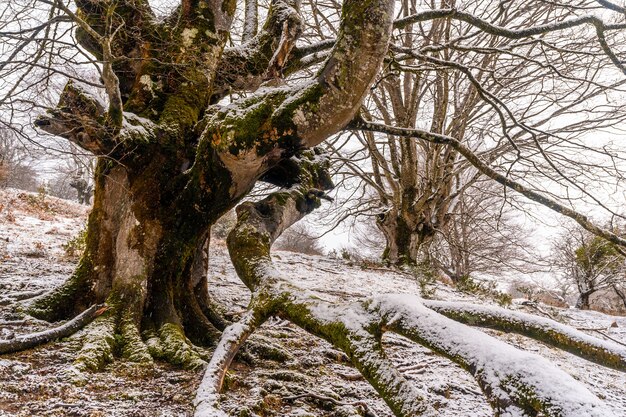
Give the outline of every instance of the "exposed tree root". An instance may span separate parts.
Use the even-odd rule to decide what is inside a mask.
[[[114,314],[109,312],[99,318],[86,328],[86,334],[82,349],[80,351],[74,363],[77,369],[81,371],[90,370],[102,370],[104,366],[112,361],[114,357],[115,339],[115,329],[116,323]]]
[[[515,331],[567,350],[577,350],[581,356],[622,369],[623,354],[621,347],[587,336],[583,337],[556,323],[497,310],[490,310],[477,314],[479,307],[469,311],[431,302],[426,306],[417,296],[383,296],[346,305],[331,304],[309,296],[290,280],[285,280],[273,265],[270,256],[270,246],[284,230],[319,205],[318,172],[324,166],[304,159],[298,161],[303,171],[299,177],[300,187],[293,187],[287,192],[276,193],[257,203],[245,203],[238,207],[238,224],[228,237],[228,245],[233,263],[240,278],[256,294],[262,293],[272,312],[313,334],[323,338],[345,353],[386,402],[397,417],[437,414],[415,387],[400,374],[385,356],[380,341],[385,330],[395,332],[429,348],[459,364],[474,376],[498,415],[565,417],[606,417],[614,415],[599,399],[570,376],[537,355],[521,351],[505,343],[440,314],[435,309],[452,316],[466,314],[457,320],[486,325],[496,324],[506,331]],[[196,416],[226,416],[219,408],[218,395],[225,372],[234,354],[254,327],[245,321],[230,328],[215,353],[201,389],[196,397]],[[243,320],[251,320],[248,314]]]
[[[35,291],[27,291],[15,293],[7,294],[0,297],[0,306],[5,306],[13,303],[17,301],[21,301],[33,298],[41,295],[45,293],[45,290],[39,290]]]
[[[26,304],[26,312],[33,317],[51,322],[65,319],[72,316],[74,311],[77,307],[77,299],[82,292],[84,283],[81,275],[83,271],[82,265],[79,265],[77,269],[71,277],[60,286],[51,291],[39,296]]]
[[[195,299],[202,313],[217,330],[222,331],[231,323],[225,319],[223,314],[220,310],[220,307],[213,301],[209,295],[206,277],[204,277],[202,282],[194,288]],[[218,336],[215,340],[219,340]]]
[[[221,417],[228,415],[219,409],[219,393],[222,387],[227,370],[238,351],[244,342],[265,319],[265,317],[251,309],[238,322],[231,325],[224,330],[222,337],[211,359],[199,388],[194,402],[195,410],[194,417]]]
[[[121,356],[132,362],[141,363],[151,363],[154,362],[147,346],[142,339],[139,330],[137,322],[138,320],[129,314],[125,314],[120,318],[119,329],[119,335],[121,336],[120,345]]]
[[[198,301],[198,299],[191,288],[184,296],[184,306],[182,310],[184,324],[190,339],[195,342],[205,346],[214,344],[221,336],[221,332],[205,314]],[[219,316],[215,312],[213,316]]]
[[[69,336],[73,334],[102,314],[107,308],[103,305],[94,305],[82,313],[71,320],[58,327],[35,333],[17,337],[7,340],[0,340],[0,354],[16,352],[24,350],[43,344],[47,343],[53,340]]]
[[[206,362],[194,348],[193,344],[186,338],[183,328],[179,325],[172,323],[166,323],[161,325],[158,331],[159,342],[159,346],[158,350],[150,350],[155,357],[166,360],[170,363],[181,366],[186,369],[197,369],[205,366]]]

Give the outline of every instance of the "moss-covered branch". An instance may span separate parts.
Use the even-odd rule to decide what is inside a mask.
[[[371,308],[380,314],[387,329],[400,334],[449,358],[470,372],[474,376],[497,413],[508,415],[514,412],[532,416],[542,413],[550,417],[564,417],[589,416],[606,417],[615,415],[599,399],[570,376],[539,356],[519,350],[479,331],[447,318],[424,306],[418,296],[400,295],[402,296],[381,296],[372,303]]]
[[[197,128],[202,130],[194,167],[193,178],[197,178],[197,184],[206,184],[217,163],[226,167],[231,174],[233,185],[229,188],[232,198],[239,198],[246,193],[257,179],[282,160],[303,149],[315,146],[347,125],[357,112],[380,67],[390,39],[394,1],[388,0],[366,1],[348,0],[343,3],[340,33],[334,48],[319,74],[305,83],[291,87],[281,87],[262,89],[252,96],[234,102],[226,106],[216,106],[210,109],[203,121]],[[286,58],[280,53],[276,56],[277,62]]]
[[[470,325],[486,327],[519,334],[536,339],[601,365],[624,371],[626,370],[626,350],[623,346],[588,335],[582,332],[549,319],[528,314],[491,306],[481,306],[462,303],[458,303],[424,300],[425,306],[456,321]]]
[[[256,90],[263,82],[268,80],[268,70],[271,66],[272,59],[281,48],[281,40],[285,39],[286,30],[292,46],[283,52],[288,54],[302,31],[302,23],[299,12],[298,1],[292,0],[273,0],[271,4],[265,23],[259,32],[249,38],[245,38],[242,45],[224,50],[214,83],[212,101],[216,102],[231,91],[249,91]],[[244,34],[252,32],[252,23],[256,24],[256,13],[246,14],[246,30]],[[251,12],[256,8],[256,1],[247,1],[246,13]]]

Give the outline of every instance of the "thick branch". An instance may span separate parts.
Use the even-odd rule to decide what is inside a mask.
[[[487,335],[451,320],[423,306],[416,296],[385,296],[359,303],[345,304],[328,303],[309,296],[291,280],[285,279],[273,266],[270,256],[270,246],[285,228],[306,214],[309,209],[296,203],[303,200],[302,194],[312,183],[306,183],[282,193],[277,193],[255,204],[244,204],[238,212],[238,223],[227,239],[232,260],[241,279],[255,294],[263,294],[273,311],[309,332],[325,339],[345,352],[368,381],[373,385],[398,417],[436,414],[425,402],[422,395],[388,361],[380,345],[380,337],[383,331],[391,330],[410,338],[448,357],[465,368],[474,375],[498,413],[533,416],[540,412],[552,417],[597,416],[611,416],[611,412],[593,395],[569,376],[538,356],[520,351]]]
[[[47,343],[54,340],[70,336],[92,321],[106,310],[105,305],[94,305],[79,315],[60,326],[55,328],[27,335],[17,337],[13,339],[5,340],[0,340],[0,354],[16,352],[24,350]]]
[[[454,303],[424,300],[423,304],[429,308],[454,320],[467,324],[492,328],[508,332],[513,332],[536,339],[596,363],[623,371],[626,370],[626,349],[619,345],[590,336],[584,333],[549,319],[523,313],[490,306],[481,306],[462,303]]]
[[[439,9],[419,13],[394,21],[394,27],[400,29],[414,23],[444,18],[448,18],[463,21],[482,30],[487,33],[512,39],[520,39],[532,36],[544,34],[584,25],[600,25],[607,30],[620,30],[626,28],[626,24],[605,24],[602,20],[595,16],[589,15],[582,16],[558,22],[540,25],[522,29],[511,29],[495,25],[469,13],[460,11],[456,9]]]
[[[199,127],[204,127],[193,169],[200,171],[193,177],[205,180],[209,175],[205,173],[214,168],[215,155],[232,175],[233,184],[230,188],[231,197],[238,198],[248,191],[255,181],[277,163],[302,149],[313,147],[340,130],[354,117],[377,73],[387,48],[390,35],[394,0],[377,0],[364,3],[356,0],[346,0],[343,5],[341,31],[334,49],[320,73],[313,79],[299,86],[291,87],[267,88],[250,97],[236,101],[227,106],[217,106],[208,111],[205,119]]]
[[[100,102],[69,80],[61,94],[57,108],[49,110],[47,115],[43,115],[36,119],[34,125],[48,133],[65,138],[82,148],[95,154],[107,154],[111,146],[109,133],[102,122],[105,113],[104,108]]]
[[[96,155],[108,155],[115,151],[122,153],[126,147],[131,147],[138,143],[143,143],[155,137],[157,128],[151,121],[138,117],[131,113],[122,113],[121,129],[107,125],[105,121],[106,114],[101,103],[78,86],[69,81],[62,93],[58,104],[56,108],[49,110],[47,114],[39,116],[33,124],[48,133],[65,138],[82,148]]]
[[[248,18],[246,14],[246,26],[244,30],[244,42],[241,46],[225,49],[218,67],[213,87],[212,102],[217,101],[231,91],[255,90],[269,77],[277,74],[270,68],[277,67],[271,63],[276,60],[277,55],[281,55],[280,71],[284,67],[287,58],[296,40],[302,31],[302,23],[298,8],[298,2],[294,0],[273,0],[265,23],[261,31],[255,36],[248,38]],[[246,2],[256,5],[256,1],[250,0]],[[256,34],[256,14],[254,20]],[[253,7],[249,3],[245,12],[248,12],[248,6]]]
[[[568,375],[543,358],[533,354],[520,351],[509,345],[474,329],[451,320],[425,307],[419,297],[407,295],[378,297],[372,305],[372,309],[379,312],[385,321],[385,327],[433,350],[449,358],[469,371],[476,379],[498,414],[503,413],[507,415],[536,415],[541,412],[550,417],[577,417],[583,415],[589,417],[607,417],[615,415],[598,398]]]
[[[323,190],[331,188],[332,184],[327,170],[329,162],[325,157],[317,155],[315,151],[307,151],[290,160],[299,167],[297,181],[289,190],[274,193],[264,199],[254,203],[246,202],[237,207],[238,223],[227,239],[228,246],[233,264],[239,276],[252,291],[257,291],[263,284],[262,280],[266,277],[266,267],[271,267],[270,248],[272,244],[286,229],[321,205],[320,198],[324,196]],[[243,252],[247,256],[239,256]]]

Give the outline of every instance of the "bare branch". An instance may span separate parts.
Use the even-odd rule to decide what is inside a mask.
[[[530,199],[574,220],[587,230],[626,249],[626,239],[596,225],[586,216],[566,206],[519,183],[496,171],[488,165],[481,161],[479,157],[469,148],[454,138],[417,129],[398,128],[376,123],[367,122],[360,118],[352,123],[351,127],[356,129],[376,131],[401,136],[408,136],[435,143],[448,145],[455,149],[462,155],[476,168],[485,175],[503,185],[521,194]]]

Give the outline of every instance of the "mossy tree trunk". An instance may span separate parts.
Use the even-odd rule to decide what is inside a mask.
[[[435,236],[436,231],[433,222],[429,219],[422,217],[426,213],[404,212],[393,209],[379,216],[377,225],[385,237],[386,243],[386,247],[383,255],[383,259],[397,265],[415,265],[424,261],[428,260],[430,246]]]
[[[35,122],[40,129],[62,137],[99,156],[95,178],[94,205],[88,221],[86,249],[75,272],[63,286],[33,302],[30,313],[49,320],[67,319],[95,303],[107,302],[110,309],[93,323],[78,363],[85,368],[99,368],[118,354],[143,362],[161,356],[174,363],[194,367],[204,363],[188,338],[201,345],[212,342],[226,323],[214,312],[207,290],[205,246],[210,226],[245,196],[260,178],[283,187],[292,184],[297,174],[290,158],[344,128],[356,114],[381,65],[391,33],[393,0],[344,1],[341,28],[333,50],[320,72],[307,83],[296,86],[267,88],[226,106],[213,104],[231,90],[252,91],[264,82],[282,77],[292,56],[302,57],[294,43],[302,31],[298,0],[273,0],[264,26],[240,48],[225,49],[237,1],[184,0],[168,19],[157,20],[146,0],[129,0],[112,3],[77,1],[76,36],[81,46],[103,62],[102,77],[108,99],[108,108],[73,82],[68,82],[56,107]]]

